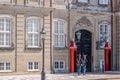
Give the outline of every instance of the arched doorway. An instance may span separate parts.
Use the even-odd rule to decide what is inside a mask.
[[[80,55],[85,54],[87,55],[87,61],[88,59],[87,66],[87,72],[91,72],[91,60],[92,62],[91,57],[91,53],[92,47],[91,49],[92,45],[91,47],[92,39],[91,41],[92,35],[89,31],[85,30],[79,30],[75,32],[75,41],[78,48],[78,53],[76,54],[82,54]],[[77,33],[81,33],[79,40],[78,37]]]

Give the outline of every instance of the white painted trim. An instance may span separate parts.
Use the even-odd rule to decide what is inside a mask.
[[[33,69],[29,69],[29,61],[27,64],[27,71],[39,71],[39,62],[37,62],[38,64],[38,69],[34,69],[35,64],[36,63],[31,61],[33,65],[32,64]]]
[[[63,60],[55,60],[54,63],[54,70],[60,70],[65,70],[65,61]],[[58,62],[58,68],[56,69],[55,68],[55,62]],[[63,62],[63,68],[60,68],[60,62]]]

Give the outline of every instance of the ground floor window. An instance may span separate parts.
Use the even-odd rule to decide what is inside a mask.
[[[11,71],[11,66],[10,62],[0,62],[0,72],[7,72]]]
[[[38,67],[38,62],[28,62],[28,71],[38,71],[39,70]]]
[[[65,68],[65,62],[63,61],[55,61],[54,64],[54,70],[64,70]]]

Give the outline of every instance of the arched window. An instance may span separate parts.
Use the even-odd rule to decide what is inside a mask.
[[[107,41],[111,44],[111,28],[109,24],[107,23],[101,23],[99,26],[99,46],[100,48],[104,48],[105,44]]]
[[[27,40],[26,38],[27,43],[27,47],[31,48],[29,47],[35,47],[33,48],[38,47],[39,47],[39,33],[40,23],[40,19],[35,17],[29,17],[31,18],[27,18],[27,23],[26,36]]]
[[[4,16],[0,16],[0,47],[11,47],[12,43],[11,45],[11,40],[12,26],[12,18],[6,15]]]
[[[66,43],[66,22],[63,20],[59,19],[55,19],[54,22],[54,47],[65,47]]]

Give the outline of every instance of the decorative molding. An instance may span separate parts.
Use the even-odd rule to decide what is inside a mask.
[[[83,17],[77,21],[76,25],[78,25],[78,24],[82,26],[82,25],[86,25],[88,27],[89,26],[93,26],[90,20],[88,20],[85,16]]]

